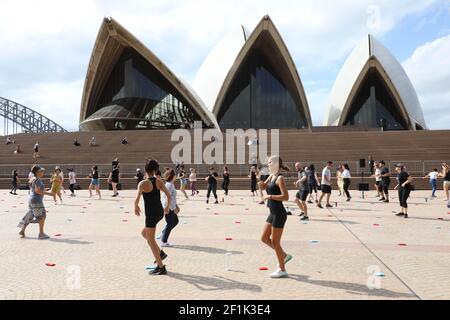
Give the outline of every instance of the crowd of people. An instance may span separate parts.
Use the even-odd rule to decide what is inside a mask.
[[[189,200],[186,190],[190,185],[191,197],[199,195],[197,187],[198,176],[195,168],[190,168],[188,176],[184,165],[180,164],[173,168],[165,167],[161,173],[159,163],[155,160],[148,160],[143,173],[140,168],[136,170],[137,195],[135,201],[135,215],[145,213],[145,227],[141,232],[155,258],[155,267],[149,272],[153,275],[163,275],[167,273],[167,269],[163,262],[168,256],[161,248],[170,247],[169,239],[171,233],[179,223],[178,215],[181,211],[177,201],[176,184],[179,180],[181,194]],[[271,274],[271,278],[284,278],[289,276],[285,266],[294,258],[282,248],[281,240],[289,211],[284,207],[289,198],[289,192],[283,172],[291,172],[279,156],[273,156],[261,168],[252,164],[249,173],[251,196],[261,195],[259,203],[267,205],[269,214],[261,236],[261,241],[273,250],[278,262],[278,268]],[[39,239],[48,239],[45,230],[46,211],[43,200],[44,196],[51,196],[56,204],[63,203],[64,183],[64,172],[59,166],[54,169],[50,179],[51,185],[50,189],[46,189],[43,181],[45,169],[36,164],[31,170],[28,183],[30,188],[29,210],[19,223],[20,237],[25,237],[25,232],[29,224],[39,224]],[[297,175],[294,185],[298,190],[294,200],[300,211],[299,216],[302,221],[310,220],[308,204],[314,204],[323,210],[322,204],[325,199],[325,207],[332,208],[331,199],[333,187],[333,162],[329,161],[323,169],[320,178],[313,163],[305,166],[300,163],[294,164]],[[399,163],[395,166],[396,184],[393,189],[397,191],[401,210],[395,215],[408,219],[408,199],[414,189],[412,176],[408,173],[405,166]],[[388,203],[390,199],[389,193],[392,175],[384,161],[374,162],[371,169],[375,183],[374,187],[380,202]],[[221,178],[215,169],[211,167],[205,179],[207,186],[206,202],[208,205],[211,194],[215,200],[214,204],[219,204],[217,192],[218,181],[222,178],[222,187],[225,196],[229,194],[230,178],[231,174],[228,167],[223,167]],[[432,197],[436,197],[438,179],[443,178],[446,201],[449,202],[450,174],[450,166],[444,163],[441,170],[435,169],[423,178],[429,179],[432,190]],[[345,163],[337,166],[336,175],[339,196],[345,196],[348,203],[352,198],[349,190],[351,185],[351,167]],[[111,162],[111,169],[107,178],[113,192],[112,197],[117,197],[120,180],[120,163],[118,157]],[[91,198],[94,190],[99,199],[102,198],[100,187],[100,175],[98,166],[92,166],[89,176],[90,182],[88,190]],[[77,178],[74,168],[68,168],[70,197],[75,197]],[[11,194],[16,195],[20,181],[17,169],[12,172],[12,185]],[[161,234],[161,246],[155,239],[156,226],[165,217],[166,225]],[[142,197],[144,204],[144,212],[140,207]]]

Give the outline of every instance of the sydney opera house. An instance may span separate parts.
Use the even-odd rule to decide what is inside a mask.
[[[190,126],[200,121],[204,127],[227,129],[241,128],[270,129],[313,129],[308,102],[299,73],[286,45],[271,19],[266,15],[251,33],[244,26],[232,30],[217,44],[202,64],[191,86],[175,75],[156,55],[116,21],[110,18],[105,19],[98,34],[89,65],[84,87],[80,116],[80,131],[171,129]],[[399,62],[377,39],[369,35],[355,48],[345,63],[336,80],[327,103],[324,125],[344,128],[350,126],[369,129],[400,130],[427,130],[421,106],[413,85]]]

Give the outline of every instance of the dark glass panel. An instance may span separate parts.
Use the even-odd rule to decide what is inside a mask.
[[[124,51],[111,73],[92,114],[86,119],[86,123],[97,121],[102,121],[102,125],[108,130],[122,129],[131,130],[135,129],[170,128],[184,127],[188,122],[191,126],[195,121],[202,121],[200,117],[187,102],[183,99],[181,95],[158,70],[132,49]]]
[[[408,130],[408,125],[401,115],[400,108],[393,98],[383,80],[376,70],[371,70],[367,77],[364,81],[351,105],[349,114],[344,124],[345,125],[357,125],[372,128],[377,128],[384,127],[385,130]]]
[[[276,69],[269,62],[261,49],[254,49],[240,68],[226,95],[218,115],[218,119],[220,127],[225,129],[230,128],[241,128],[245,129],[252,128],[258,129],[262,128],[266,129],[285,128],[300,128],[307,127],[306,117],[299,101],[297,104],[293,97],[295,94],[290,92],[285,84],[278,75]]]

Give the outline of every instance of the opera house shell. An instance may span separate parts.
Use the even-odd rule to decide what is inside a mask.
[[[370,34],[352,52],[337,77],[328,102],[328,111],[325,117],[324,126],[359,126],[369,128],[382,128],[386,130],[422,130],[427,129],[421,105],[413,86],[402,66],[390,52]]]
[[[217,127],[217,123],[212,113],[205,108],[191,88],[175,76],[171,70],[155,55],[122,26],[111,18],[106,18],[101,26],[90,61],[84,87],[80,116],[80,130],[84,131],[107,130],[129,130],[179,128],[191,125],[196,121],[201,121],[204,127]]]
[[[304,129],[311,128],[312,124],[307,99],[298,72],[291,56],[281,36],[269,16],[265,16],[260,22],[242,47],[226,77],[218,94],[213,108],[213,112],[219,124],[220,128],[225,129],[243,128],[268,129],[287,129],[291,128]]]
[[[264,16],[251,34],[242,26],[232,29],[212,50],[202,64],[193,82],[193,87],[179,78],[151,51],[116,21],[110,18],[105,18],[100,28],[91,57],[85,82],[80,113],[80,131],[171,129],[192,127],[197,122],[204,128],[237,129],[313,129],[312,121],[307,99],[299,73],[285,43],[269,16]],[[420,130],[427,129],[420,103],[412,84],[401,65],[385,47],[370,34],[353,51],[345,63],[336,80],[330,96],[324,126],[347,126],[391,130]]]

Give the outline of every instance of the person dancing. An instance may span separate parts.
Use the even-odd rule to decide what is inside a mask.
[[[285,252],[281,245],[281,239],[286,221],[287,221],[287,213],[283,205],[283,201],[289,201],[289,195],[285,180],[281,173],[283,171],[291,171],[287,167],[283,165],[282,159],[278,156],[272,156],[269,160],[268,164],[271,175],[269,177],[266,181],[259,184],[260,189],[266,189],[267,194],[264,198],[268,203],[270,214],[266,221],[261,239],[262,242],[274,250],[276,254],[278,262],[278,267],[276,271],[269,276],[272,278],[286,278],[288,275],[285,265],[294,258]]]
[[[44,229],[46,218],[46,209],[44,205],[43,199],[45,195],[50,196],[55,196],[51,193],[45,191],[45,186],[42,180],[44,173],[45,169],[38,165],[34,165],[31,170],[34,176],[31,180],[29,203],[29,210],[26,214],[21,221],[18,226],[21,230],[18,234],[23,238],[25,238],[25,230],[29,224],[39,223],[39,234],[38,238],[41,240],[45,240],[51,238],[45,234]]]
[[[139,183],[135,203],[135,216],[141,216],[140,201],[142,196],[144,200],[145,214],[146,219],[145,223],[145,227],[142,231],[142,235],[146,240],[154,256],[157,265],[155,269],[149,272],[150,275],[163,275],[167,274],[166,266],[162,262],[167,256],[159,247],[155,239],[155,233],[157,224],[163,219],[164,215],[168,215],[170,211],[171,195],[164,183],[161,179],[156,177],[156,174],[159,170],[159,163],[155,160],[148,160],[145,169],[148,178],[145,180]],[[164,209],[161,200],[161,191],[165,194],[167,202]]]

